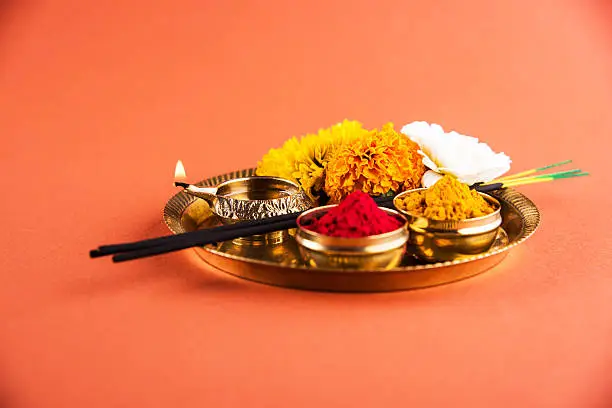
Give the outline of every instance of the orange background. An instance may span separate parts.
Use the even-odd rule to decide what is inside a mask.
[[[486,1],[237,1],[147,2],[9,1],[0,1],[0,120],[3,224],[0,245],[0,405],[26,407],[311,407],[320,406],[483,407],[612,407],[612,319],[610,138],[612,134],[612,8],[608,1]],[[520,188],[542,208],[542,229],[490,273],[457,284],[411,292],[365,295],[312,293],[265,286],[239,280],[205,268],[191,250],[115,266],[109,259],[89,260],[88,250],[99,245],[167,234],[160,212],[175,189],[171,184],[175,160],[182,158],[191,181],[252,165],[270,148],[290,137],[336,123],[346,117],[373,128],[391,120],[399,127],[413,120],[428,120],[481,138],[512,157],[514,171],[571,158],[592,177]]]

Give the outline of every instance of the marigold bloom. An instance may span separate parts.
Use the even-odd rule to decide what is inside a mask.
[[[319,130],[317,134],[308,134],[298,139],[294,137],[286,142],[281,148],[270,150],[259,163],[256,171],[256,175],[278,176],[297,182],[311,199],[316,199],[323,187],[326,165],[333,153],[345,144],[368,133],[359,122],[344,120],[344,121],[328,128]]]
[[[374,129],[364,136],[344,145],[336,151],[327,164],[324,189],[331,202],[338,202],[355,190],[360,190],[371,195],[384,195],[392,192],[396,193],[408,189],[418,188],[422,177],[425,171],[418,145],[394,130],[392,123],[388,123],[380,130]]]

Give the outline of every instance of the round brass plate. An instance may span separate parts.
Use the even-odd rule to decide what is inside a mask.
[[[414,289],[449,283],[474,276],[488,270],[502,261],[510,249],[523,242],[535,232],[540,222],[540,214],[535,204],[522,194],[512,189],[505,189],[492,193],[502,204],[502,227],[492,247],[488,252],[459,260],[435,263],[427,263],[417,260],[407,253],[397,268],[384,270],[352,270],[324,269],[309,267],[303,259],[291,230],[286,239],[279,243],[272,242],[268,245],[244,245],[238,241],[221,243],[195,248],[200,257],[207,263],[229,274],[265,284],[311,290],[350,292],[377,292]],[[164,220],[171,231],[176,234],[219,225],[219,221],[204,201],[180,191],[168,201],[164,210]],[[209,178],[197,184],[201,186],[214,186],[230,179],[254,175],[254,169],[247,169]]]

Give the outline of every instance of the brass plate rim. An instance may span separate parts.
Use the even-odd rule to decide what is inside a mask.
[[[234,268],[226,268],[218,263],[211,260],[218,259],[222,262],[233,261],[229,258],[220,256],[201,247],[193,248],[199,258],[209,267],[226,274],[252,282],[281,288],[332,293],[385,293],[425,289],[445,285],[470,279],[476,276],[486,273],[502,263],[509,253],[506,251],[497,252],[483,260],[487,262],[486,267],[482,267],[475,271],[457,276],[451,279],[415,285],[410,285],[390,283],[394,275],[399,282],[398,274],[404,275],[412,273],[424,272],[422,270],[410,269],[406,268],[402,269],[376,270],[358,270],[318,269],[294,268],[273,264],[275,269],[286,269],[299,272],[317,271],[307,282],[303,281],[299,283],[289,283],[282,279],[267,279],[261,276],[253,276],[249,273],[237,273]],[[326,277],[351,276],[351,285],[331,284],[327,281],[322,283],[316,278],[322,275]],[[237,261],[240,265],[249,268],[257,265],[244,258]],[[363,279],[375,275],[377,284],[373,284],[371,279]],[[459,267],[466,266],[462,263]]]

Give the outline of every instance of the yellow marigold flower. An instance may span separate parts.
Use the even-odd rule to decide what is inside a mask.
[[[294,167],[294,163],[300,147],[298,140],[294,137],[285,142],[281,148],[274,148],[269,150],[269,151],[258,164],[256,171],[256,174],[262,176],[273,176],[280,177],[297,182],[298,180],[293,177]]]
[[[338,202],[352,192],[358,190],[374,195],[384,195],[391,191],[396,192],[419,187],[421,178],[426,170],[418,153],[419,148],[417,144],[395,131],[392,123],[388,123],[379,130],[372,130],[366,135],[342,146],[330,159],[327,165],[324,189],[331,202]]]
[[[298,139],[294,137],[286,142],[281,148],[270,150],[258,164],[256,175],[277,176],[296,181],[312,199],[323,189],[326,165],[333,153],[343,145],[368,133],[359,122],[344,120],[344,121],[328,128],[319,130],[317,134],[308,134]]]

